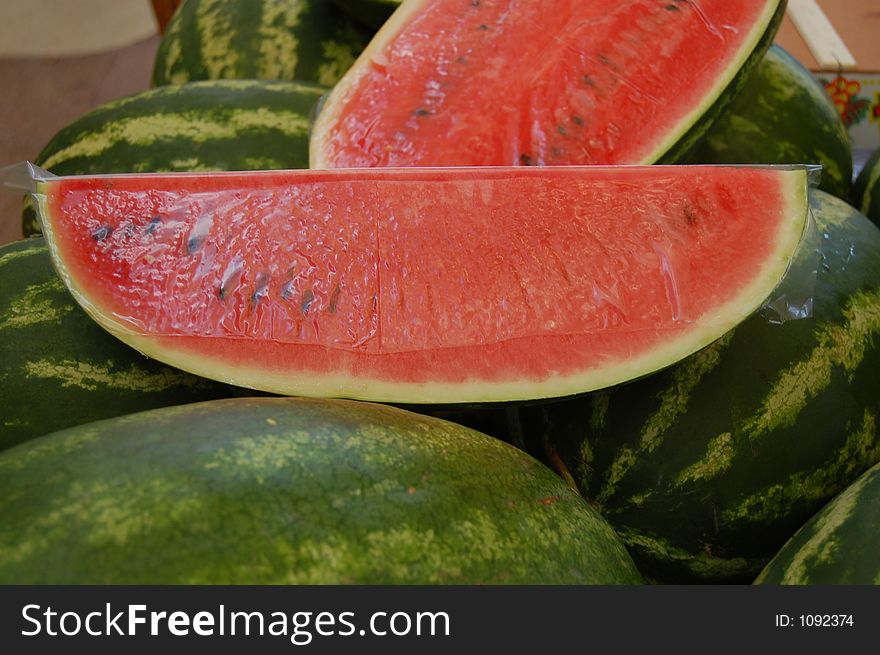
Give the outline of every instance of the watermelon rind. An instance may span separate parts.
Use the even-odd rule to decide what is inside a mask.
[[[880,585],[880,465],[876,465],[864,474],[805,524],[785,545],[755,580],[755,584],[777,584],[800,585],[814,584],[833,585],[849,584]]]
[[[226,79],[258,79],[312,82],[327,86],[333,86],[353,63],[369,40],[369,32],[336,8],[330,0],[188,0],[181,4],[168,24],[159,46],[153,70],[152,86],[174,85],[197,80]]]
[[[878,148],[868,159],[855,181],[852,190],[852,202],[863,213],[876,224],[880,226],[880,148]]]
[[[843,201],[821,191],[813,191],[810,203],[819,234],[811,317],[777,324],[761,311],[706,348],[659,374],[610,390],[524,412],[524,432],[546,440],[585,495],[595,503],[621,535],[645,576],[663,582],[750,582],[791,535],[822,506],[880,458],[880,230]],[[788,278],[777,292],[781,296],[792,289],[800,297],[804,280]]]
[[[704,95],[701,102],[684,115],[675,127],[667,131],[639,161],[624,161],[615,163],[631,164],[678,163],[690,153],[708,129],[720,116],[746,83],[750,73],[761,61],[774,39],[785,12],[786,0],[762,0],[764,6],[760,18],[756,20],[738,53],[730,62],[724,73],[718,77],[711,90]],[[322,106],[312,133],[310,157],[311,168],[331,168],[336,164],[327,157],[327,150],[336,122],[340,120],[347,96],[360,82],[371,68],[371,61],[382,61],[382,50],[425,6],[431,0],[408,0],[385,22],[343,78],[336,85]]]
[[[674,363],[714,341],[760,307],[783,278],[801,242],[807,222],[807,174],[805,169],[778,169],[780,188],[779,224],[774,247],[755,274],[724,302],[712,308],[689,324],[687,331],[635,356],[605,362],[589,369],[538,379],[477,380],[412,382],[355,377],[348,371],[310,371],[308,375],[295,375],[288,371],[268,370],[241,360],[234,366],[214,355],[176,347],[173,339],[163,339],[158,335],[138,332],[95,304],[83,290],[83,284],[70,273],[51,224],[59,218],[51,216],[47,193],[51,193],[51,180],[39,182],[36,197],[44,230],[57,270],[74,297],[90,316],[109,332],[146,355],[192,373],[230,384],[286,395],[341,397],[396,403],[445,403],[498,402],[567,396],[610,386],[645,375]],[[386,176],[392,174],[417,175],[410,169],[365,169],[360,175]],[[444,175],[444,169],[421,168],[418,175]],[[353,171],[335,170],[321,175],[349,176],[359,174]],[[457,169],[457,175],[485,173],[486,169]],[[596,175],[597,167],[589,167]]]
[[[58,132],[33,161],[57,175],[151,172],[156,171],[207,171],[308,168],[309,113],[326,89],[317,85],[294,82],[272,82],[252,80],[214,80],[154,89],[107,103],[87,113]],[[32,202],[28,196],[23,212],[23,234],[30,237],[41,232]]]
[[[376,29],[380,28],[396,9],[401,5],[403,0],[332,0],[342,11],[361,23]]]
[[[852,174],[852,153],[849,136],[836,108],[822,86],[805,67],[779,46],[774,45],[769,49],[761,62],[749,75],[741,91],[686,158],[688,163],[725,164],[820,164],[823,168],[819,188],[845,200],[849,197]]]
[[[617,536],[597,512],[547,468],[517,448],[455,424],[389,407],[349,401],[263,398],[222,400],[150,411],[89,424],[43,437],[0,454],[0,579],[1,583],[119,584],[639,584],[640,577]]]
[[[89,422],[154,408],[253,393],[201,378],[150,360],[104,331],[78,306],[54,271],[48,249],[42,237],[0,246],[0,382],[0,450],[54,431]]]

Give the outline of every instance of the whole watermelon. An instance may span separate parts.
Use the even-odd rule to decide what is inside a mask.
[[[639,583],[640,577],[614,531],[582,498],[536,460],[509,445],[452,423],[384,406],[348,401],[265,398],[224,400],[157,410],[94,423],[49,435],[0,454],[0,583],[94,583],[304,584]]]
[[[851,144],[847,131],[836,108],[822,86],[806,68],[779,46],[774,45],[768,50],[760,64],[750,74],[743,88],[686,159],[688,163],[738,164],[819,164],[823,167],[819,188],[844,199],[848,199],[853,169]]]
[[[57,175],[167,171],[197,171],[308,168],[309,113],[325,91],[322,87],[304,83],[230,80],[218,80],[159,88],[107,103],[86,114],[58,132],[37,156],[34,162]],[[27,197],[23,213],[23,231],[26,237],[41,232],[31,201]]]
[[[178,9],[168,24],[160,44],[154,66],[152,86],[179,84],[195,80],[232,79],[301,80],[331,87],[345,73],[370,40],[370,30],[363,29],[329,0],[187,0]]]
[[[541,446],[615,526],[643,573],[654,580],[669,582],[750,582],[779,548],[822,505],[880,459],[880,230],[842,201],[817,190],[811,204],[818,231],[815,242],[801,254],[817,269],[817,276],[789,275],[776,295],[784,301],[808,293],[812,296],[812,317],[776,324],[764,313],[756,314],[713,344],[659,374],[607,391],[523,411],[524,434],[544,435]]]

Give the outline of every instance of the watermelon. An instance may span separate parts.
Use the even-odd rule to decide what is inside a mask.
[[[390,16],[400,5],[403,0],[332,0],[341,10],[361,23],[376,29],[380,28]]]
[[[816,163],[823,166],[820,188],[843,199],[849,196],[852,174],[852,152],[848,134],[836,108],[822,86],[808,70],[781,48],[775,45],[770,48],[762,61],[750,75],[743,89],[717,121],[710,128],[693,153],[687,157],[689,162],[731,164],[739,163],[798,164]]]
[[[105,332],[80,309],[54,271],[47,248],[42,237],[0,246],[0,385],[0,450],[59,429],[142,410],[241,394],[241,390],[188,374],[148,359]]]
[[[310,155],[313,168],[389,166],[628,164],[674,161],[687,151],[735,95],[771,43],[784,11],[785,0],[702,0],[699,4],[685,0],[557,0],[553,2],[472,2],[460,0],[409,0],[392,16],[330,95],[315,124]]]
[[[854,183],[852,192],[853,202],[862,212],[876,224],[880,225],[880,147],[869,158]]]
[[[298,80],[331,86],[337,82],[368,43],[370,34],[336,8],[330,0],[187,0],[177,10],[167,26],[157,52],[152,79],[152,86],[174,85],[196,80],[235,79]]]
[[[468,403],[562,396],[610,385],[666,366],[716,339],[761,305],[780,280],[803,234],[806,216],[806,173],[804,169],[697,167],[417,168],[49,178],[39,184],[40,215],[55,262],[76,299],[103,327],[142,352],[180,368],[221,381],[289,395],[338,396],[403,403]]]
[[[587,503],[542,464],[512,446],[455,424],[393,408],[350,401],[291,399],[232,399],[161,409],[93,423],[56,433],[0,453],[0,584],[127,584],[477,584],[638,584],[640,577],[612,529]]]
[[[34,162],[58,175],[163,171],[194,171],[308,168],[309,113],[324,91],[322,87],[303,83],[226,80],[217,80],[156,89],[108,103],[88,113],[63,129],[49,142]],[[23,215],[23,232],[28,236],[41,232],[29,197]]]
[[[646,577],[665,582],[744,582],[753,580],[771,557],[808,518],[880,458],[880,230],[844,202],[817,190],[810,201],[817,228],[818,260],[812,245],[801,252],[808,269],[817,267],[816,277],[789,276],[776,293],[801,308],[806,294],[812,297],[812,317],[779,323],[762,311],[706,348],[657,375],[610,390],[526,411],[521,420],[525,434],[535,434],[615,527]]]
[[[880,585],[880,465],[876,465],[862,476],[806,523],[772,560],[756,580],[756,584],[851,584]]]

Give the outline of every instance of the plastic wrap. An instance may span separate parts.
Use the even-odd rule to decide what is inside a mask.
[[[349,171],[299,173],[304,186],[285,184],[284,173],[82,177],[57,178],[28,162],[0,170],[3,187],[32,192],[43,222],[48,204],[39,184],[56,179],[83,182],[63,213],[80,222],[84,261],[71,261],[63,272],[81,303],[98,302],[123,330],[136,334],[260,339],[376,354],[484,346],[535,337],[559,339],[588,337],[600,348],[608,332],[637,335],[689,329],[705,320],[711,293],[700,296],[694,291],[724,277],[726,265],[708,273],[702,246],[713,208],[727,202],[701,190],[690,195],[675,191],[680,167],[611,167],[613,183],[599,179],[588,189],[578,178],[578,168],[518,169],[399,169],[373,184],[357,186]],[[777,323],[810,317],[819,259],[816,227],[810,219],[788,273],[759,309],[769,322]],[[100,281],[93,290],[82,291],[76,270],[93,270]],[[754,246],[744,236],[729,243],[746,257]],[[602,221],[591,224],[589,214],[594,206],[602,206]],[[630,222],[623,226],[604,215],[616,210]],[[651,178],[638,193],[631,193],[643,174]],[[198,180],[197,190],[175,183],[184,179]],[[581,246],[604,256],[582,257]],[[797,167],[739,167],[742,171]],[[808,168],[812,184],[817,181],[818,167]],[[43,224],[44,233],[52,241],[53,226]],[[108,252],[113,265],[97,262]],[[119,179],[119,192],[109,191]]]

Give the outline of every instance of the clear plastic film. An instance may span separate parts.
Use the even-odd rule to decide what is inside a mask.
[[[404,169],[59,177],[28,163],[0,170],[2,187],[32,193],[47,237],[66,253],[62,275],[78,289],[77,297],[125,331],[140,335],[255,339],[375,354],[387,354],[505,344],[538,337],[561,343],[590,343],[603,348],[613,334],[631,334],[638,347],[701,326],[719,301],[718,290],[733,286],[762,261],[757,245],[774,235],[761,221],[750,221],[745,232],[734,232],[730,220],[741,213],[765,211],[761,186],[776,183],[771,172],[805,167],[729,167],[731,188],[718,167],[601,167]],[[817,228],[809,219],[785,278],[758,308],[768,321],[777,323],[810,317],[819,261]],[[817,168],[808,168],[811,183],[817,182]],[[736,188],[747,188],[749,194],[730,195]]]

